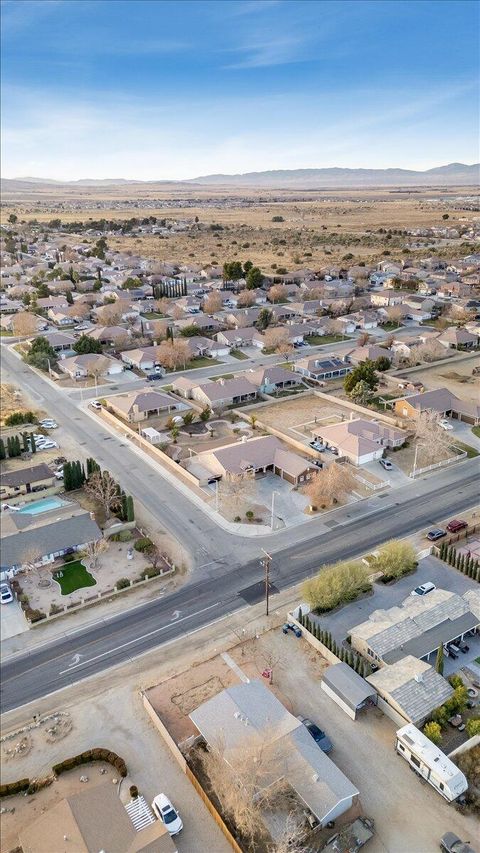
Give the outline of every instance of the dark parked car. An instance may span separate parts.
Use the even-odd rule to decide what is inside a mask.
[[[315,724],[310,720],[301,716],[296,717],[301,721],[322,751],[328,753],[333,749],[333,745],[328,736]]]
[[[475,853],[475,850],[470,846],[469,842],[464,842],[454,833],[448,832],[441,838],[440,847],[446,853]]]
[[[148,381],[154,381],[163,379],[163,374],[161,373],[152,373],[147,375],[147,377],[146,377]]]
[[[456,533],[468,527],[468,523],[466,521],[459,519],[454,519],[448,523],[446,527],[447,531],[452,533]]]
[[[446,535],[446,531],[440,528],[436,528],[429,531],[426,538],[431,541],[435,541],[445,536]]]

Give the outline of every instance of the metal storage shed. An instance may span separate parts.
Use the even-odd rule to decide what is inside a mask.
[[[350,667],[346,663],[340,662],[329,667],[325,670],[320,687],[354,720],[357,712],[363,708],[369,699],[377,704],[377,691]]]

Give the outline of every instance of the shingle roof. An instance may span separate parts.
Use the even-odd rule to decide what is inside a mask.
[[[151,411],[155,409],[163,409],[175,406],[177,402],[167,395],[158,392],[145,390],[145,391],[134,392],[113,397],[108,398],[108,402],[115,408],[128,414],[137,406],[140,412]]]
[[[0,485],[14,487],[30,483],[34,483],[46,479],[53,478],[53,474],[49,467],[44,462],[38,465],[24,468],[9,472],[3,473],[0,478]]]
[[[322,820],[339,802],[358,795],[358,791],[329,758],[321,750],[301,722],[292,715],[266,686],[257,680],[228,687],[192,712],[190,717],[207,742],[213,745],[221,745],[225,760],[234,766],[236,755],[252,748],[267,747],[273,750],[275,771],[263,781],[266,786],[283,776],[315,814]]]
[[[327,667],[321,679],[354,710],[370,697],[375,695],[376,691],[369,686],[366,681],[349,666],[345,663],[341,662]]]
[[[367,681],[378,690],[381,696],[388,695],[398,704],[403,711],[407,719],[414,723],[420,722],[436,708],[443,704],[453,694],[453,689],[448,682],[427,663],[409,655],[403,657],[397,662],[387,666],[368,676]]]
[[[39,559],[43,556],[100,539],[102,535],[100,529],[89,513],[85,512],[68,518],[62,518],[40,526],[36,526],[2,537],[1,544],[1,566],[7,568],[20,565],[33,555]]]

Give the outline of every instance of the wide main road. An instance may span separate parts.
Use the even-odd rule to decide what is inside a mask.
[[[57,639],[34,650],[6,660],[1,671],[1,711],[15,708],[135,657],[153,648],[172,641],[213,621],[261,600],[263,591],[258,557],[239,565],[232,552],[231,564],[219,566],[214,576],[196,580],[194,572],[192,580],[175,593],[104,620],[95,625]],[[434,523],[436,519],[459,514],[476,502],[478,495],[479,460],[475,460],[468,465],[457,466],[457,476],[453,482],[431,477],[431,490],[426,492],[413,482],[411,488],[411,499],[384,507],[381,500],[367,516],[352,519],[345,515],[341,521],[333,521],[332,529],[301,542],[284,547],[273,555],[271,581],[278,590],[287,588],[313,573],[320,565],[366,552],[388,538],[401,537]]]

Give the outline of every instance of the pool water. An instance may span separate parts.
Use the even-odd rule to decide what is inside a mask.
[[[61,508],[68,505],[68,502],[61,499],[55,496],[53,496],[29,503],[17,511],[20,512],[18,513],[36,515],[48,511]]]

